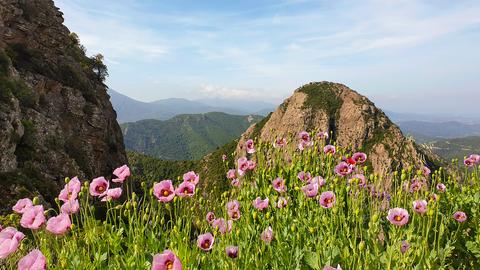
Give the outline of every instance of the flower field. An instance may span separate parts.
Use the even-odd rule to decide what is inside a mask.
[[[57,200],[58,205],[48,209],[35,198],[19,200],[0,232],[0,269],[480,269],[480,155],[466,157],[463,168],[432,170],[422,164],[385,175],[379,175],[371,171],[367,154],[353,152],[328,144],[328,133],[301,133],[285,138],[279,138],[273,142],[246,141],[240,153],[225,153],[222,163],[226,172],[224,178],[215,181],[229,183],[231,188],[214,198],[202,197],[202,176],[190,170],[177,179],[152,179],[139,185],[141,189],[134,192],[130,168],[123,166],[115,170],[111,179],[100,177],[89,181],[76,178],[68,179]]]

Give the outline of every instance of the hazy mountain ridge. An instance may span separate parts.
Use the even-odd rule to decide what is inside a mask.
[[[468,156],[475,153],[480,153],[480,136],[468,136],[470,137],[447,139],[442,139],[431,141],[424,145],[429,148],[435,153],[443,158],[447,161],[454,159],[459,159],[459,162],[463,162],[463,157]]]
[[[411,121],[402,121],[397,123],[404,133],[410,135],[414,137],[418,140],[422,142],[443,138],[446,139],[458,138],[472,136],[480,136],[480,124],[468,124],[456,121],[442,122]]]

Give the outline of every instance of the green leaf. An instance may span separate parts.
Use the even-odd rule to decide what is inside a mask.
[[[320,269],[319,263],[319,259],[318,255],[314,252],[309,251],[305,251],[304,254],[304,258],[305,262],[310,268],[315,269]]]

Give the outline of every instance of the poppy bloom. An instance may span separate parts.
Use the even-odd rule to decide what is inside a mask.
[[[287,206],[288,202],[286,198],[282,197],[279,197],[277,204],[276,203],[277,208],[285,208],[283,207]]]
[[[226,220],[222,218],[218,218],[213,221],[211,225],[212,227],[212,228],[216,229],[222,234],[224,234],[231,231],[233,223],[233,221],[231,220],[226,221]]]
[[[35,205],[37,206],[32,206],[25,211],[22,215],[22,217],[20,221],[20,223],[22,227],[35,230],[40,228],[41,225],[45,223],[46,219],[44,215],[44,209],[42,205]]]
[[[351,173],[352,171],[350,165],[345,162],[340,162],[335,168],[334,170],[337,175],[340,176],[345,176]]]
[[[93,179],[92,182],[91,181],[89,189],[91,195],[94,196],[102,197],[105,196],[107,191],[109,187],[109,182],[103,177],[100,177]]]
[[[19,260],[18,265],[18,270],[42,270],[46,269],[47,260],[40,250],[36,249],[34,249],[26,255],[26,256]]]
[[[33,202],[28,198],[24,198],[19,200],[18,200],[16,204],[12,207],[12,210],[17,213],[22,214],[29,208],[33,206]]]
[[[231,211],[238,210],[240,207],[240,203],[236,200],[234,200],[227,203],[227,210]]]
[[[267,244],[268,244],[272,241],[274,237],[272,228],[270,226],[264,230],[261,235],[261,240]]]
[[[466,221],[467,220],[467,216],[466,213],[465,213],[461,211],[458,211],[454,213],[453,218],[457,221],[461,223]]]
[[[408,223],[409,219],[409,216],[408,211],[402,208],[393,208],[388,211],[387,219],[393,224],[397,226],[403,226]]]
[[[431,173],[431,171],[428,167],[424,166],[422,168],[422,174],[426,177],[428,177]]]
[[[117,178],[112,179],[112,182],[119,183],[123,183],[131,174],[129,167],[126,165],[124,165],[120,167],[115,169],[113,173]]]
[[[401,252],[402,254],[406,253],[409,249],[410,248],[410,244],[406,241],[404,241],[406,240],[402,241],[401,248]]]
[[[172,201],[175,196],[175,191],[171,180],[164,180],[162,181],[154,184],[153,191],[154,196],[159,200],[157,201],[163,202],[163,203]]]
[[[179,185],[175,191],[175,194],[180,197],[193,197],[195,193],[195,186],[193,183],[186,181]]]
[[[212,212],[208,212],[206,215],[206,220],[209,224],[213,224],[212,223],[215,219],[215,214]]]
[[[440,192],[442,193],[446,191],[446,187],[443,183],[439,183],[436,185],[436,189]]]
[[[324,131],[319,131],[321,132],[317,133],[317,137],[320,139],[328,139],[329,137],[329,136],[328,132]]]
[[[189,171],[183,175],[183,180],[187,182],[189,182],[195,185],[197,185],[199,181],[199,175],[197,174],[193,171]]]
[[[281,178],[276,178],[276,179],[272,181],[272,185],[274,190],[280,193],[286,192],[287,188],[286,189],[285,181]]]
[[[427,201],[425,200],[417,200],[413,202],[413,210],[416,212],[420,214],[424,214],[427,210]]]
[[[163,253],[154,255],[152,263],[152,270],[181,270],[182,268],[182,264],[178,257],[171,251],[166,249]]]
[[[299,133],[299,138],[300,138],[302,143],[310,143],[311,139],[309,133],[305,131],[303,131]]]
[[[248,170],[252,170],[256,167],[256,163],[252,160],[248,160],[247,163]]]
[[[197,242],[197,246],[201,249],[205,251],[208,251],[212,249],[214,242],[214,238],[212,234],[210,233],[205,233],[207,234],[202,234],[198,236]]]
[[[232,258],[236,258],[238,257],[238,253],[239,249],[238,246],[230,246],[226,247],[226,253],[228,257]]]
[[[475,164],[480,164],[480,155],[476,154],[473,154],[468,157],[468,158],[472,160]]]
[[[237,178],[236,178],[231,181],[231,185],[235,187],[239,187],[241,184],[240,180]]]
[[[251,154],[255,153],[254,141],[252,139],[248,139],[250,140],[247,140],[245,144],[247,151],[247,153]]]
[[[326,182],[326,181],[323,177],[319,176],[314,177],[311,181],[311,183],[317,183],[319,187],[321,187],[325,186]]]
[[[297,176],[298,179],[305,182],[309,182],[312,178],[311,174],[308,172],[307,172],[302,171],[298,173]]]
[[[237,220],[241,217],[241,213],[239,209],[234,209],[236,210],[228,210],[227,212],[229,217],[233,220]]]
[[[66,202],[62,205],[60,210],[62,214],[63,213],[68,214],[68,215],[77,213],[79,209],[79,203],[78,199],[74,199],[76,200],[71,200]]]
[[[234,179],[236,177],[236,173],[235,169],[230,169],[227,173],[227,178],[230,179]]]
[[[412,181],[412,182],[410,186],[410,192],[412,193],[417,192],[422,188],[423,184],[422,182],[416,179],[415,179],[413,180]]]
[[[365,187],[366,185],[366,179],[364,175],[362,174],[355,174],[357,175],[353,175],[348,181],[349,184],[353,184],[355,183],[360,187]]]
[[[438,200],[438,195],[434,193],[432,193],[431,195],[430,193],[429,199],[430,201],[435,202]]]
[[[119,199],[122,193],[122,188],[119,187],[119,188],[108,189],[106,194],[107,195],[102,198],[102,201],[108,201],[114,199]]]
[[[228,155],[224,154],[222,156],[222,161],[226,161],[227,160],[227,156]]]
[[[56,235],[61,235],[65,233],[69,230],[71,226],[71,222],[69,217],[70,216],[64,213],[62,213],[55,217],[51,217],[47,222],[46,230]]]
[[[311,183],[307,185],[302,187],[302,190],[305,195],[306,196],[310,198],[311,198],[315,197],[318,193],[318,184],[316,183]]]
[[[263,200],[259,197],[257,197],[253,202],[253,207],[261,211],[267,208],[269,203],[269,198],[267,198]]]
[[[352,158],[347,158],[346,160],[347,164],[348,164],[354,167],[356,165],[356,161]]]
[[[5,258],[16,251],[18,247],[20,242],[25,236],[22,232],[17,231],[14,227],[8,227],[0,231],[0,259],[4,259]]]
[[[331,145],[326,145],[323,149],[324,153],[327,154],[332,154],[332,155],[336,153],[336,149],[335,146]]]
[[[341,270],[343,269],[339,266],[341,265],[337,265],[337,266],[336,268],[329,265],[327,265],[322,269],[325,270]]]
[[[319,202],[322,207],[325,208],[331,208],[335,204],[336,200],[335,194],[331,191],[325,191],[327,192],[323,192],[320,196]]]
[[[285,138],[277,138],[273,144],[273,147],[276,148],[283,148],[286,144],[287,143]]]
[[[363,164],[367,159],[367,155],[365,153],[361,152],[356,152],[358,153],[354,153],[352,157],[358,165],[359,164]]]
[[[58,197],[61,201],[66,202],[70,200],[74,200],[77,199],[79,193],[81,188],[81,184],[78,178],[74,177],[67,183],[61,191]]]
[[[471,167],[475,166],[475,162],[476,164],[475,160],[469,157],[470,158],[466,158],[464,161],[464,163],[467,167]]]
[[[237,171],[240,176],[243,176],[248,169],[248,159],[246,157],[242,157],[237,160],[237,163],[238,167]]]

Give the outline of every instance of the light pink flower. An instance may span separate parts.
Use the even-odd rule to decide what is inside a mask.
[[[240,176],[243,176],[248,169],[248,159],[246,157],[242,157],[237,160],[237,163],[238,167],[237,171]]]
[[[277,138],[273,144],[274,148],[283,148],[286,144],[287,143],[285,138]]]
[[[70,200],[76,200],[81,189],[81,184],[78,178],[74,177],[67,183],[61,191],[58,197],[61,201],[66,202]]]
[[[22,227],[34,230],[39,229],[41,225],[45,223],[46,219],[44,215],[44,209],[42,205],[35,205],[37,206],[32,206],[25,211],[22,215],[22,217],[20,221],[20,223]]]
[[[416,212],[420,214],[424,214],[427,210],[427,201],[425,200],[417,200],[413,202],[413,210]]]
[[[352,171],[351,167],[348,163],[344,162],[340,162],[335,168],[334,170],[337,175],[340,176],[345,176],[351,173]]]
[[[186,181],[179,185],[175,191],[175,194],[180,197],[193,197],[195,194],[195,188],[196,188],[194,184],[190,182]]]
[[[318,183],[311,183],[307,185],[302,187],[302,190],[305,195],[306,196],[310,198],[317,196],[318,192]]]
[[[113,199],[114,200],[120,198],[120,197],[122,194],[122,188],[118,187],[119,188],[108,189],[105,197],[102,198],[102,201],[108,201]]]
[[[409,250],[410,246],[410,245],[407,241],[403,240],[405,241],[402,241],[401,248],[401,253],[404,254]]]
[[[446,187],[443,183],[439,183],[436,185],[436,189],[440,192],[442,193],[446,191]]]
[[[28,198],[24,198],[19,200],[18,200],[16,204],[12,207],[12,210],[17,213],[22,214],[29,208],[33,206],[33,202]]]
[[[314,177],[311,181],[311,183],[317,183],[319,187],[319,188],[324,186],[326,185],[326,181],[323,177],[319,176]]]
[[[422,174],[426,177],[428,177],[431,173],[431,171],[428,167],[424,166],[422,168]]]
[[[64,213],[69,215],[77,213],[79,210],[79,203],[78,199],[74,199],[76,200],[71,200],[64,203],[61,207],[61,213]]]
[[[358,153],[354,153],[352,157],[355,162],[359,164],[363,164],[367,159],[367,155],[365,153],[361,152],[356,152]]]
[[[212,224],[215,219],[215,214],[212,212],[208,212],[206,215],[206,221],[210,224]]]
[[[472,154],[469,156],[469,160],[470,159],[476,164],[480,164],[480,155],[476,154]]]
[[[272,228],[270,226],[264,230],[261,235],[261,240],[267,244],[270,244],[274,237]]]
[[[322,269],[325,270],[341,270],[343,269],[339,266],[341,265],[337,265],[337,266],[336,268],[329,265],[327,265]]]
[[[224,163],[227,159],[227,156],[228,155],[224,154],[222,156],[222,160]]]
[[[120,167],[115,169],[113,173],[117,178],[113,179],[112,178],[112,182],[119,183],[123,183],[131,174],[129,167],[126,165],[124,165]]]
[[[269,200],[269,198],[267,198],[263,200],[259,197],[257,197],[253,202],[253,207],[261,211],[267,208],[268,208]]]
[[[254,142],[252,139],[250,139],[246,141],[245,146],[246,144],[247,153],[251,154],[255,153],[255,149]]]
[[[393,208],[388,211],[387,219],[393,224],[397,226],[403,226],[408,223],[409,219],[409,216],[408,211],[402,208]]]
[[[18,270],[42,270],[46,269],[47,262],[46,258],[39,249],[35,249],[30,252],[18,262]]]
[[[232,219],[227,221],[223,218],[218,218],[213,221],[211,225],[213,229],[217,229],[221,234],[224,234],[231,231],[233,223]]]
[[[311,140],[309,133],[305,131],[303,131],[299,133],[299,137],[303,143],[309,143]]]
[[[16,230],[16,229],[12,227],[8,227],[0,231],[0,259],[4,259],[5,258],[16,251],[18,247],[20,242],[25,236],[24,234]]]
[[[231,185],[235,187],[239,187],[241,184],[240,180],[237,178],[233,179],[232,178]]]
[[[328,139],[329,137],[329,133],[325,131],[319,131],[321,132],[317,133],[317,137],[320,139]]]
[[[95,196],[101,197],[105,196],[107,191],[109,187],[109,182],[103,177],[100,177],[93,179],[91,183],[90,182],[89,192],[90,190],[90,195]]]
[[[235,169],[230,169],[227,173],[227,179],[234,179],[236,177],[236,173]]]
[[[162,181],[154,184],[153,191],[154,196],[158,199],[158,201],[165,203],[165,202],[169,202],[173,200],[175,195],[175,191],[171,180],[164,180]]]
[[[453,218],[457,221],[461,223],[466,221],[467,220],[467,216],[465,212],[459,211],[458,211],[454,213]]]
[[[464,163],[467,167],[471,167],[475,166],[476,163],[475,160],[469,157],[470,158],[466,158],[464,161]]]
[[[67,232],[70,228],[71,226],[71,222],[69,216],[70,215],[64,214],[66,213],[62,213],[55,217],[51,217],[47,222],[46,230],[56,235],[62,235]]]
[[[283,197],[279,197],[277,204],[276,203],[277,208],[282,208],[286,207],[288,203],[287,199]]]
[[[238,246],[229,246],[227,247],[226,248],[226,252],[227,256],[234,259],[238,257],[238,254],[239,250]]]
[[[336,197],[334,193],[331,191],[325,191],[327,192],[323,192],[320,196],[319,202],[322,208],[329,208],[333,207],[336,201]]]
[[[247,161],[248,169],[248,170],[252,170],[255,169],[256,165],[255,161],[251,160],[249,160]]]
[[[413,179],[411,184],[410,185],[410,192],[412,193],[417,192],[423,187],[423,183],[419,180],[417,179]]]
[[[272,185],[274,190],[280,193],[282,193],[286,192],[287,188],[286,189],[285,181],[281,178],[276,178],[276,179],[272,181]]]
[[[366,179],[364,175],[362,174],[355,174],[348,180],[349,184],[353,184],[351,183],[357,182],[357,185],[360,187],[365,187],[366,185]]]
[[[163,253],[154,255],[152,263],[152,270],[182,270],[182,264],[180,260],[173,252],[169,250],[165,250]]]
[[[308,172],[306,172],[302,171],[298,173],[297,176],[298,179],[305,182],[310,182],[310,181],[312,178],[311,174]]]
[[[336,153],[336,149],[335,146],[331,145],[326,145],[323,150],[325,154],[329,154],[334,155]]]
[[[234,200],[227,203],[227,210],[231,211],[238,210],[239,210],[240,206],[240,203],[236,200]]]
[[[205,233],[207,234],[202,234],[198,236],[197,242],[197,246],[201,249],[205,251],[208,251],[212,249],[214,242],[214,238],[212,234],[210,233]]]
[[[197,185],[199,181],[200,178],[198,174],[197,174],[193,171],[189,171],[183,175],[183,180],[191,183],[195,185]]]

